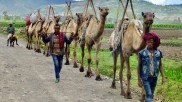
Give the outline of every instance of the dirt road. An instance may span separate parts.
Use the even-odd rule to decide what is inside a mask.
[[[60,83],[54,83],[55,79],[54,74],[53,65],[51,57],[46,57],[41,54],[43,53],[36,53],[32,50],[28,50],[25,48],[26,42],[19,40],[19,46],[15,46],[14,48],[6,46],[6,37],[0,34],[0,102],[136,102],[139,100],[137,96],[132,93],[133,99],[129,100],[124,99],[123,96],[120,96],[120,91],[119,84],[117,84],[117,89],[110,89],[111,79],[105,79],[104,81],[98,82],[94,80],[95,76],[91,78],[84,78],[85,73],[80,73],[78,69],[71,68],[74,65],[67,66],[63,66],[61,74],[61,78]]]

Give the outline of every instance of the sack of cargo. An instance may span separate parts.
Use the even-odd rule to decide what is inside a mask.
[[[31,24],[30,19],[30,15],[29,15],[27,16],[26,17],[26,25],[30,25]]]
[[[30,21],[31,23],[35,23],[37,20],[38,19],[36,14],[33,13],[30,17]]]

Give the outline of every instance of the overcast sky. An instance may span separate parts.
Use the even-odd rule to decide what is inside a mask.
[[[176,4],[182,4],[182,0],[144,0],[147,1],[154,3],[152,4],[163,5]]]

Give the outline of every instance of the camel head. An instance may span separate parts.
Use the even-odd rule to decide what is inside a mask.
[[[154,21],[155,14],[151,12],[144,12],[146,13],[142,12],[143,19],[144,25],[145,23],[148,27],[149,26],[153,24],[153,19]]]
[[[109,12],[108,13],[109,9],[108,7],[99,7],[100,12],[100,16],[105,17],[107,16]]]
[[[83,21],[83,13],[76,13],[77,19],[77,21],[78,25],[82,23]]]
[[[58,23],[59,22],[60,16],[54,16],[54,22]]]

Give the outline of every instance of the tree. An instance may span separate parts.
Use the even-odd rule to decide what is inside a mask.
[[[8,18],[7,11],[3,11],[4,19],[7,20],[8,20]]]

